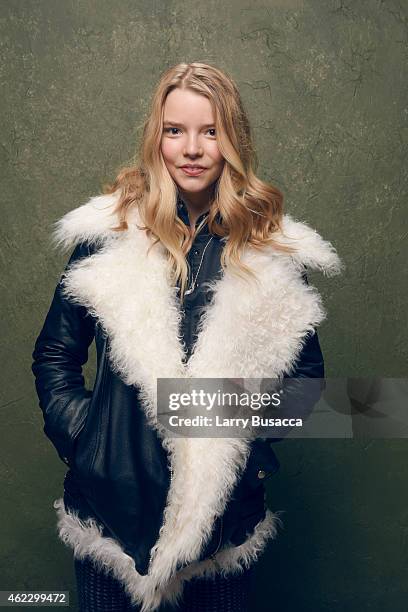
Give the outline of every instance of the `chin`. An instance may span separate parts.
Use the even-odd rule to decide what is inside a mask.
[[[204,182],[194,179],[196,180],[181,180],[183,181],[177,180],[175,181],[179,187],[187,192],[191,192],[193,193],[203,191],[211,186],[212,183]]]

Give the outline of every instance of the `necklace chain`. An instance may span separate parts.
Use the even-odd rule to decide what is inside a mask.
[[[196,287],[196,283],[203,261],[205,253],[209,245],[213,238],[213,236],[211,236],[206,245],[203,251],[199,265],[195,278],[194,278],[192,274],[192,281],[189,287],[185,292],[186,295],[190,294],[194,291]]]

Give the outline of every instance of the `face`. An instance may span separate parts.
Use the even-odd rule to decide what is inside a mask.
[[[215,119],[210,102],[206,97],[189,90],[177,89],[170,92],[167,97],[164,108],[164,123],[161,144],[161,150],[167,169],[180,190],[190,201],[199,203],[209,197],[214,183],[219,177],[223,168],[224,160],[218,148],[215,126]]]

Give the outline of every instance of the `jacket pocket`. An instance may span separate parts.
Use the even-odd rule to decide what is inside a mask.
[[[107,424],[104,415],[108,409],[110,400],[109,395],[110,382],[109,377],[109,366],[108,353],[110,342],[108,337],[106,337],[103,349],[101,355],[100,365],[98,369],[94,386],[91,406],[90,406],[88,418],[79,432],[79,439],[76,449],[77,451],[74,458],[74,472],[83,479],[90,479],[101,442],[101,438],[107,434],[106,430]]]
[[[75,456],[76,448],[81,434],[84,429],[87,419],[89,412],[89,407],[93,398],[90,398],[86,412],[85,411],[81,414],[81,418],[71,434],[71,460],[68,459],[68,466],[73,467]]]
[[[85,424],[92,396],[91,392],[87,392],[87,395],[79,397],[71,397],[68,401],[63,403],[58,409],[54,409],[51,414],[48,414],[44,425],[44,432],[54,445],[60,457],[65,464],[71,467],[73,463],[76,443]]]

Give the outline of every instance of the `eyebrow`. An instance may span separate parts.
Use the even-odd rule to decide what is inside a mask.
[[[186,127],[181,123],[178,122],[167,120],[162,123],[165,125],[171,125],[177,127]],[[205,124],[200,127],[215,127],[215,123],[211,123],[209,124]]]

